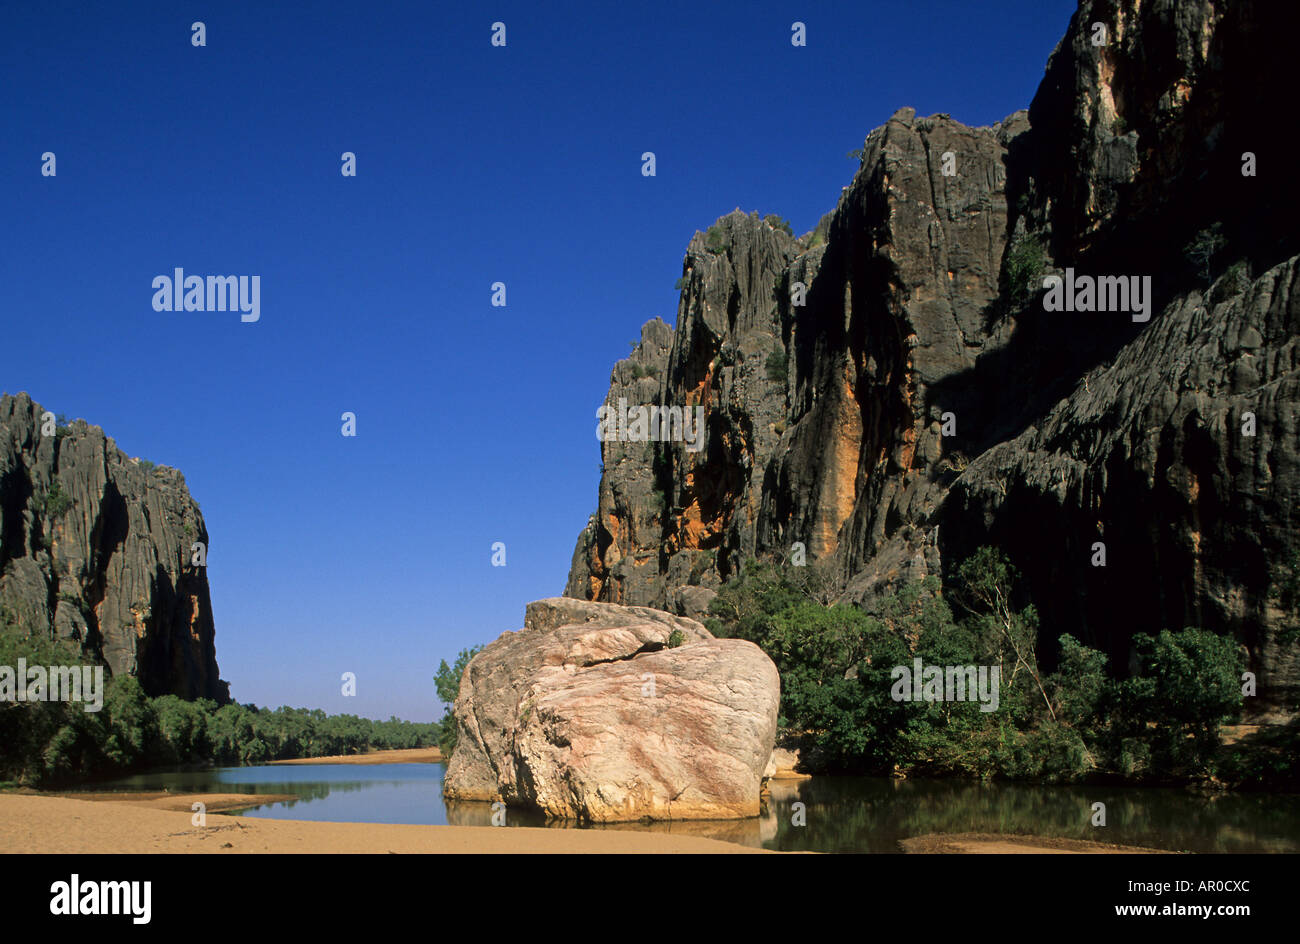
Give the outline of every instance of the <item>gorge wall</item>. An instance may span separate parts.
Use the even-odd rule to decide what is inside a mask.
[[[1039,608],[1045,661],[1053,661],[1056,637],[1067,631],[1126,667],[1133,634],[1195,625],[1236,636],[1247,649],[1261,697],[1248,700],[1256,717],[1284,714],[1296,705],[1300,666],[1275,640],[1287,619],[1273,593],[1299,546],[1295,512],[1300,454],[1295,408],[1300,380],[1300,236],[1290,222],[1300,199],[1284,133],[1286,6],[1257,0],[1082,0],[1028,110],[981,129],[903,109],[866,138],[859,171],[815,231],[797,239],[756,215],[732,212],[688,243],[675,328],[652,320],[631,356],[615,365],[606,404],[703,406],[705,447],[693,454],[679,444],[605,441],[597,511],[578,538],[565,595],[698,614],[714,589],[754,557],[787,560],[796,541],[829,574],[842,599],[867,605],[881,588],[930,574],[946,575],[980,544],[998,544],[1024,574],[1023,593]],[[1041,302],[1041,276],[1070,268],[1079,274],[1152,276],[1151,320],[1137,323],[1127,312],[1047,312]],[[1224,239],[1208,285],[1183,253],[1190,240],[1217,224]],[[1035,245],[1034,286],[1017,284]],[[1091,567],[1092,545],[1106,544],[1107,566]],[[790,303],[795,282],[808,288],[804,306]]]
[[[24,394],[0,396],[0,632],[46,633],[79,644],[84,654],[105,665],[112,675],[136,675],[147,694],[229,701],[228,686],[220,677],[215,655],[213,619],[205,566],[191,566],[193,543],[209,544],[204,520],[179,471],[127,457],[101,429],[78,420],[43,435],[54,423],[43,423],[44,408]]]

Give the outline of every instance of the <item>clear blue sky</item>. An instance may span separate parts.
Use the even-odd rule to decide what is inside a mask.
[[[562,592],[575,538],[596,506],[599,460],[594,430],[612,366],[652,316],[674,322],[682,254],[691,234],[735,207],[786,216],[799,234],[812,228],[856,170],[845,154],[903,105],[982,126],[1028,104],[1075,5],[1071,0],[960,2],[492,3],[302,3],[7,3],[1,35],[0,280],[4,293],[0,388],[101,426],[128,453],[182,469],[212,534],[209,564],[219,665],[239,701],[428,720],[440,715],[430,679],[439,659],[520,626],[526,601]],[[151,280],[178,267],[193,275],[261,275],[261,321],[245,325],[235,313],[153,312]],[[490,307],[490,284],[507,283],[507,308]],[[791,47],[792,21],[807,23],[808,47]],[[342,151],[356,152],[358,177],[340,175]],[[40,176],[40,154],[57,154],[57,178]],[[342,412],[357,413],[358,437],[340,435]],[[190,23],[206,22],[207,47],[192,47]],[[491,567],[492,542],[507,543],[507,567]],[[357,697],[340,695],[342,672],[357,673]],[[656,152],[657,177],[641,176],[640,155]],[[506,22],[506,48],[488,43],[495,20]]]

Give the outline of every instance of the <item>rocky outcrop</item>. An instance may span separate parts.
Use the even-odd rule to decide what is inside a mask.
[[[44,418],[45,410],[25,394],[0,396],[0,619],[2,632],[41,632],[78,643],[86,654],[106,665],[112,675],[136,675],[147,693],[229,700],[227,683],[220,680],[215,656],[213,618],[205,567],[192,565],[192,544],[209,542],[204,520],[179,471],[126,456],[103,431],[80,420],[65,425]]]
[[[458,741],[444,781],[444,795],[451,800],[503,800],[510,805],[540,811],[552,818],[596,822],[747,817],[758,815],[761,782],[773,750],[780,682],[775,666],[755,645],[741,640],[715,639],[699,623],[652,609],[590,603],[558,598],[529,604],[523,630],[503,634],[468,663],[454,707]]]
[[[772,780],[796,780],[809,779],[812,775],[806,772],[799,752],[786,748],[775,748],[765,771],[765,779]]]
[[[1029,108],[985,129],[904,109],[867,137],[858,172],[817,231],[795,240],[755,214],[731,213],[689,244],[675,329],[653,322],[630,359],[615,366],[610,395],[635,402],[705,406],[704,450],[692,454],[677,443],[606,442],[597,513],[578,539],[566,595],[685,611],[755,556],[788,561],[799,544],[850,601],[870,606],[879,589],[925,574],[946,575],[980,543],[1000,544],[1026,576],[1024,591],[1043,614],[1043,660],[1051,667],[1056,638],[1065,631],[1109,653],[1117,671],[1127,669],[1133,634],[1197,624],[1238,638],[1262,684],[1248,711],[1265,717],[1296,705],[1300,670],[1274,640],[1285,620],[1273,592],[1300,546],[1296,525],[1297,472],[1294,268],[1300,240],[1283,209],[1300,205],[1283,137],[1271,131],[1284,108],[1286,23],[1283,6],[1250,0],[1083,0]],[[1067,267],[1082,275],[1151,276],[1151,320],[1135,322],[1128,312],[1048,312],[1026,283]],[[1215,225],[1226,241],[1212,263],[1212,290],[1185,257],[1184,246]],[[1107,544],[1107,567],[1092,567],[1092,544]],[[794,301],[796,282],[807,288],[805,305]]]
[[[752,556],[788,556],[798,541],[812,560],[842,554],[841,574],[857,573],[887,539],[900,535],[911,551],[897,555],[908,568],[919,553],[924,574],[927,545],[911,511],[935,504],[942,489],[934,474],[943,457],[938,386],[972,367],[982,349],[998,337],[987,332],[987,310],[996,295],[1006,228],[1006,144],[1026,128],[1023,112],[992,128],[970,129],[945,117],[919,119],[906,108],[868,137],[858,174],[822,227],[798,241],[753,214],[731,213],[710,229],[722,239],[696,234],[688,249],[676,332],[652,321],[632,357],[616,366],[608,402],[705,405],[707,429],[704,448],[694,455],[681,444],[603,442],[604,470],[597,513],[579,539],[566,593],[577,598],[674,607],[690,586],[716,587]],[[958,172],[945,176],[946,154]],[[803,286],[807,303],[791,296]]]
[[[1294,510],[1300,476],[1296,404],[1300,402],[1300,259],[1294,258],[1262,274],[1245,291],[1229,290],[1230,277],[1224,276],[1212,291],[1181,297],[1110,362],[1090,369],[1070,394],[1017,436],[988,448],[955,480],[941,510],[944,553],[960,558],[980,543],[996,543],[1012,554],[1035,589],[1044,626],[1085,636],[1097,648],[1123,654],[1133,632],[1194,625],[1237,636],[1248,649],[1263,698],[1252,707],[1263,721],[1300,702],[1296,646],[1279,646],[1276,631],[1288,618],[1270,591],[1286,574],[1285,566],[1297,543]],[[1106,567],[1090,566],[1097,541],[1106,548]]]

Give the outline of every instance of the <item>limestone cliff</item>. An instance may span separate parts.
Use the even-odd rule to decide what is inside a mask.
[[[192,566],[192,544],[209,542],[204,520],[179,471],[126,456],[101,429],[79,420],[65,425],[42,422],[45,409],[24,394],[0,398],[0,632],[45,632],[80,644],[84,653],[105,664],[112,675],[136,675],[147,693],[229,700],[227,683],[220,680],[215,655],[213,619],[205,566]]]
[[[1028,110],[982,129],[904,109],[866,138],[860,168],[816,231],[796,240],[754,214],[731,213],[688,244],[675,328],[651,321],[631,357],[615,366],[608,402],[705,406],[705,447],[695,454],[669,443],[606,442],[597,511],[579,538],[565,593],[583,599],[663,607],[693,616],[748,557],[788,558],[796,541],[834,577],[846,600],[867,601],[883,584],[951,569],[980,543],[997,543],[1013,558],[1043,616],[1045,659],[1063,631],[1105,650],[1122,667],[1132,634],[1196,624],[1240,638],[1262,683],[1253,710],[1265,714],[1295,703],[1298,666],[1272,642],[1283,617],[1270,593],[1300,542],[1295,515],[1300,456],[1294,407],[1300,374],[1295,212],[1300,200],[1279,121],[1284,76],[1285,5],[1245,0],[1083,0]],[[1151,276],[1154,299],[1150,321],[1134,321],[1128,312],[1049,313],[1024,279],[1070,268],[1081,274]],[[1226,242],[1211,263],[1212,287],[1185,258],[1184,246],[1216,223]],[[1099,540],[1107,545],[1107,567],[1091,567],[1090,548]],[[806,304],[791,301],[797,282],[807,288]],[[1243,175],[1249,153],[1259,170]]]

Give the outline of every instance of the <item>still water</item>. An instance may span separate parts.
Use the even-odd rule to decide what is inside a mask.
[[[775,781],[763,816],[742,821],[623,824],[603,827],[701,836],[777,850],[896,853],[900,839],[937,832],[1029,833],[1202,853],[1229,852],[1300,852],[1300,796],[1245,794],[1207,795],[1178,789],[1115,787],[1071,787],[825,776],[808,781]],[[267,803],[235,815],[264,818],[368,823],[492,825],[490,804],[445,801],[440,793],[445,764],[378,765],[279,765],[144,774],[103,785],[103,789],[192,793],[293,794],[296,800]],[[567,828],[509,809],[506,825]],[[1105,802],[1107,827],[1098,829],[1089,823],[1093,802]],[[804,804],[805,825],[795,826],[796,802]]]

